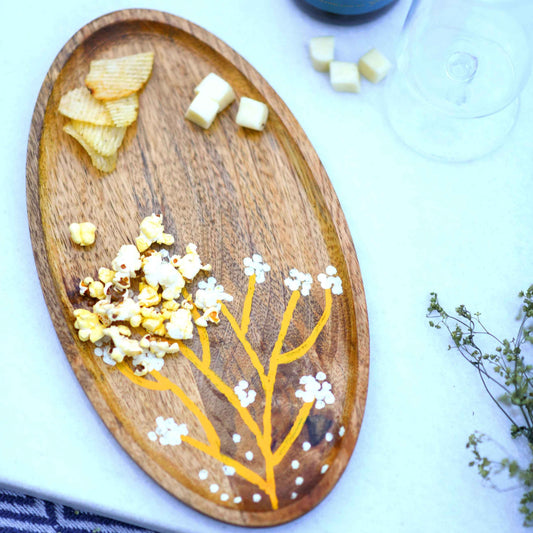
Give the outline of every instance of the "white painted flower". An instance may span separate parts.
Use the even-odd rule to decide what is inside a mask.
[[[182,441],[182,437],[188,435],[188,429],[186,424],[184,423],[178,425],[172,417],[165,419],[161,416],[156,418],[156,426],[155,433],[159,438],[160,445],[180,445]]]
[[[256,391],[252,390],[251,389],[247,391],[249,385],[247,381],[241,380],[238,385],[234,389],[234,391],[238,397],[242,406],[243,407],[247,407],[255,401],[256,395]]]
[[[207,327],[208,322],[218,323],[220,321],[219,316],[222,301],[233,301],[233,296],[224,292],[224,286],[218,285],[214,277],[209,277],[206,282],[203,280],[198,283],[198,289],[195,296],[195,304],[197,308],[204,311],[203,315],[194,322],[201,327]]]
[[[103,345],[101,346],[97,346],[94,350],[94,354],[99,357],[102,357],[103,361],[107,364],[111,366],[115,366],[116,365],[116,361],[111,358],[110,353],[110,346],[108,345]]]
[[[318,409],[323,409],[326,405],[333,404],[336,399],[331,391],[331,384],[325,380],[327,376],[322,372],[318,372],[316,377],[310,376],[301,376],[299,384],[304,385],[304,389],[298,389],[295,393],[296,397],[301,398],[306,403],[316,400],[315,407]]]
[[[265,280],[265,273],[270,271],[271,267],[266,263],[264,263],[261,255],[257,254],[253,254],[251,258],[249,257],[244,258],[243,262],[244,266],[244,271],[247,276],[251,276],[255,274],[257,283],[263,283]]]
[[[312,276],[308,273],[301,272],[295,268],[292,268],[289,273],[289,277],[284,280],[285,285],[293,292],[299,290],[303,296],[308,296],[310,292],[311,287],[313,280]]]
[[[331,289],[332,294],[338,295],[342,294],[342,282],[341,278],[337,275],[337,271],[335,267],[330,265],[325,269],[325,273],[320,273],[317,277],[317,281],[320,282],[321,286],[324,290]]]

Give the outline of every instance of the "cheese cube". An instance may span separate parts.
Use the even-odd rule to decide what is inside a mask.
[[[185,115],[185,118],[205,129],[209,128],[213,122],[219,110],[219,104],[203,94],[199,93],[192,101]]]
[[[312,64],[315,70],[323,72],[327,72],[331,63],[334,58],[334,37],[326,36],[328,37],[316,37],[311,39],[309,43],[309,48]]]
[[[220,112],[235,100],[235,94],[231,86],[223,79],[214,73],[211,73],[206,76],[194,90],[195,94],[201,93],[206,96],[217,102]]]
[[[91,245],[95,242],[95,238],[96,226],[89,222],[82,222],[80,223],[74,223],[70,224],[69,228],[71,239],[73,242],[81,246],[87,246]]]
[[[268,107],[263,103],[247,97],[242,97],[240,100],[239,107],[236,118],[236,123],[241,126],[259,131],[263,130],[267,120],[268,114]]]
[[[389,60],[380,52],[376,49],[372,49],[363,56],[360,59],[358,64],[360,73],[366,78],[373,83],[378,83],[386,76],[392,66]]]
[[[360,78],[358,69],[356,64],[347,62],[333,61],[330,65],[330,81],[334,90],[342,92],[351,92],[356,93],[360,92]]]

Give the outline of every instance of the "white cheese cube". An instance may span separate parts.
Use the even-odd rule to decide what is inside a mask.
[[[309,48],[312,64],[315,70],[323,72],[327,72],[331,63],[334,58],[334,37],[326,36],[328,37],[320,37],[312,38],[309,43]]]
[[[192,101],[184,117],[205,129],[209,128],[213,122],[218,112],[219,108],[218,103],[203,94],[199,93]]]
[[[360,59],[358,64],[360,73],[366,78],[373,83],[378,83],[386,76],[392,66],[389,60],[380,52],[376,49],[372,49],[363,56]]]
[[[267,120],[268,114],[268,107],[263,103],[247,97],[242,97],[240,100],[239,107],[236,118],[236,123],[241,126],[259,131],[263,130]]]
[[[206,96],[217,102],[220,112],[235,100],[235,94],[230,84],[214,73],[211,73],[206,76],[194,90],[195,94],[201,93]]]
[[[356,93],[360,92],[360,78],[358,69],[356,64],[347,62],[333,61],[330,65],[330,81],[334,90],[342,92],[351,92]]]

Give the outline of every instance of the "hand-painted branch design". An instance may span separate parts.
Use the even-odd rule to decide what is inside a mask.
[[[115,365],[122,375],[136,385],[150,391],[173,393],[197,421],[205,434],[205,440],[192,437],[186,424],[178,424],[171,418],[156,417],[157,429],[148,433],[148,438],[161,444],[179,445],[183,443],[220,462],[226,475],[238,475],[268,495],[272,509],[279,508],[279,497],[276,485],[276,466],[282,462],[298,438],[313,408],[320,410],[336,400],[322,370],[314,376],[302,376],[295,394],[303,403],[287,434],[277,448],[273,440],[273,410],[276,380],[280,366],[294,363],[306,355],[313,346],[329,320],[332,310],[332,294],[342,294],[342,284],[335,268],[329,265],[317,278],[325,294],[324,308],[320,318],[306,339],[298,346],[284,352],[283,347],[297,307],[302,297],[309,296],[313,281],[312,275],[292,269],[284,282],[291,294],[284,311],[276,341],[268,359],[259,354],[248,339],[255,292],[264,281],[271,268],[258,253],[243,260],[245,274],[249,279],[240,319],[236,318],[226,303],[234,300],[213,277],[199,281],[194,300],[184,287],[202,271],[211,271],[211,266],[202,264],[195,244],[188,244],[184,256],[170,255],[167,250],[157,250],[136,244],[122,245],[110,268],[100,267],[97,280],[87,276],[79,284],[80,293],[92,299],[92,311],[82,308],[74,310],[75,326],[81,341],[90,341],[96,345],[94,352],[110,365]],[[180,353],[233,408],[255,440],[264,462],[264,469],[260,473],[224,452],[224,443],[209,417],[180,386],[161,373],[165,356]],[[262,391],[250,390],[248,381],[243,379],[233,388],[216,373],[211,364],[212,357],[208,323],[218,323],[221,315],[227,320],[258,376]],[[161,215],[153,215],[142,220],[140,228],[148,247],[151,243],[174,242],[172,236],[165,234]],[[260,394],[263,401],[262,421],[255,420],[248,408]],[[187,343],[197,333],[201,347],[201,354],[197,354]],[[140,340],[134,337],[140,327],[146,334]],[[257,493],[253,495],[253,502],[261,501],[262,496]],[[249,450],[244,456],[249,462],[254,454]],[[300,475],[295,481],[297,485],[304,482]],[[238,443],[241,437],[234,433],[233,440]],[[229,495],[223,494],[220,501],[227,501]],[[132,368],[124,361],[131,357]],[[132,288],[132,281],[138,289],[138,295]],[[232,503],[242,501],[239,495]],[[311,445],[303,442],[303,450]]]
[[[119,363],[118,368],[122,374],[134,383],[149,390],[160,391],[169,391],[176,395],[196,418],[204,431],[207,443],[189,436],[185,429],[181,432],[177,443],[183,442],[219,461],[226,467],[264,492],[269,498],[272,509],[277,509],[279,504],[276,486],[275,467],[281,463],[299,436],[313,407],[321,408],[334,400],[328,383],[318,383],[325,380],[326,375],[319,371],[316,379],[311,376],[303,376],[299,383],[305,385],[305,390],[297,391],[297,396],[304,401],[289,431],[277,449],[272,450],[272,410],[278,366],[292,363],[304,356],[311,349],[330,318],[332,307],[332,276],[322,276],[321,284],[325,294],[325,304],[321,317],[307,338],[297,347],[286,352],[282,351],[286,336],[300,298],[309,294],[312,278],[293,269],[285,282],[292,292],[283,315],[279,332],[269,360],[268,371],[264,367],[258,354],[247,338],[255,291],[259,282],[263,282],[269,269],[255,253],[252,259],[245,260],[245,272],[249,275],[248,287],[243,306],[241,318],[239,322],[225,304],[221,303],[221,313],[228,321],[250,360],[260,380],[264,396],[262,424],[257,424],[235,390],[223,381],[210,366],[211,358],[210,343],[207,328],[196,326],[203,351],[200,358],[184,341],[178,341],[180,352],[212,385],[234,408],[247,428],[255,438],[264,460],[264,477],[237,460],[221,452],[220,438],[214,426],[206,415],[185,393],[181,388],[159,372],[154,370],[150,373],[155,381],[137,376],[126,363]],[[195,320],[201,315],[195,306],[192,312]],[[339,282],[335,281],[337,294]],[[332,267],[328,267],[330,275]]]

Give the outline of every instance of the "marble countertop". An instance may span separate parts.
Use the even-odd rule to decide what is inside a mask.
[[[240,530],[206,517],[177,501],[147,476],[118,445],[94,411],[67,362],[48,315],[34,263],[26,212],[25,181],[26,146],[33,110],[44,76],[59,50],[80,27],[106,12],[129,7],[161,9],[191,20],[221,38],[252,64],[280,95],[304,129],[325,166],[346,215],[361,267],[369,310],[371,361],[367,406],[360,437],[346,471],[330,495],[313,511],[276,531],[435,533],[459,531],[492,533],[521,530],[517,491],[499,492],[483,485],[474,469],[468,468],[467,436],[476,429],[495,437],[510,455],[521,455],[519,444],[508,438],[508,423],[489,401],[476,374],[458,355],[447,351],[448,339],[429,328],[425,316],[430,291],[437,291],[448,308],[463,303],[482,312],[486,323],[503,336],[513,335],[518,299],[513,296],[532,282],[533,158],[532,143],[533,83],[530,79],[523,92],[518,122],[504,145],[488,157],[466,164],[448,164],[427,160],[403,146],[387,125],[382,105],[384,87],[366,85],[360,95],[333,93],[327,78],[311,69],[306,49],[309,38],[327,34],[336,35],[339,58],[356,59],[374,45],[391,57],[410,1],[400,0],[383,18],[358,26],[335,26],[310,18],[290,0],[226,0],[109,2],[57,0],[53,2],[11,2],[3,7],[0,153],[1,176],[0,223],[4,254],[0,268],[0,331],[4,340],[0,381],[0,485],[66,503],[160,531],[187,532]]]

